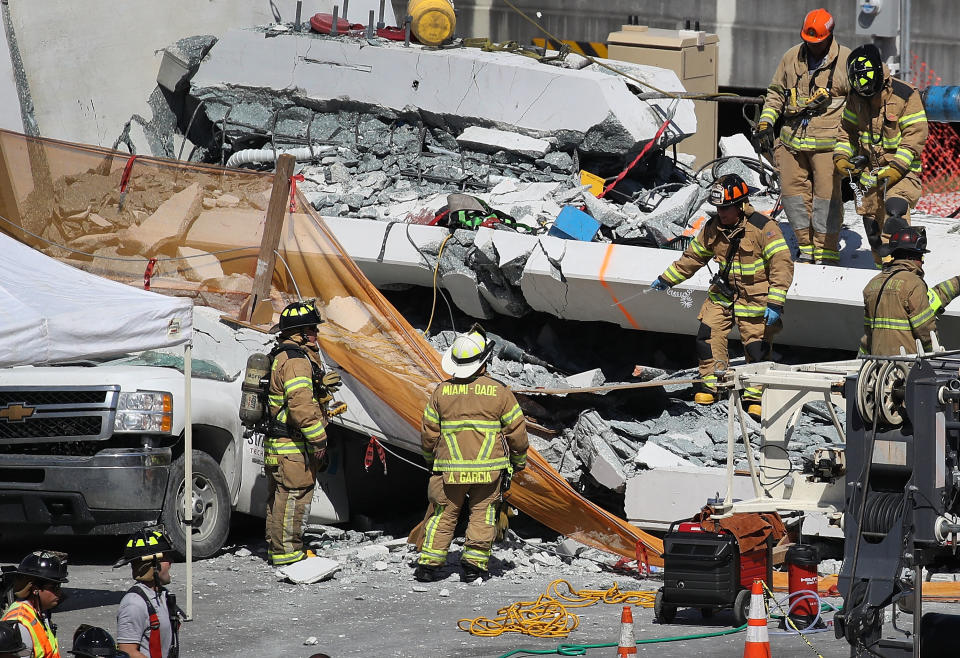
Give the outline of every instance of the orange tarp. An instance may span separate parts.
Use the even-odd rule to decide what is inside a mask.
[[[234,315],[249,296],[273,177],[267,174],[129,155],[98,148],[34,138],[0,130],[0,230],[49,255],[96,274],[140,287],[149,271],[152,290],[194,298],[196,302]],[[419,428],[422,412],[434,385],[444,377],[435,351],[363,275],[308,203],[298,194],[295,211],[288,212],[282,231],[270,299],[276,313],[295,298],[316,298],[326,319],[319,337],[324,351],[349,373],[375,393],[412,427]],[[587,544],[633,559],[639,542],[646,546],[650,564],[661,565],[662,543],[583,498],[532,449],[527,469],[516,477],[509,496],[512,504],[554,530]]]

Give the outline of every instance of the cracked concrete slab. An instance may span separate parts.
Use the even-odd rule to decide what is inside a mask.
[[[662,121],[646,102],[638,100],[621,77],[590,70],[572,70],[541,64],[521,55],[468,48],[436,51],[416,47],[404,48],[394,44],[300,34],[282,35],[267,39],[257,30],[233,30],[226,33],[211,50],[191,82],[193,96],[215,102],[228,87],[234,101],[262,103],[264,94],[301,98],[312,107],[337,106],[347,102],[404,115],[416,112],[459,130],[471,125],[514,131],[534,137],[562,134],[568,148],[579,145],[585,151],[618,155],[637,148],[654,136]],[[692,101],[681,101],[675,122],[681,134],[691,134],[697,130]],[[663,85],[680,90],[682,86],[674,73],[662,69],[657,75]]]
[[[549,151],[552,145],[549,141],[502,130],[491,129],[478,126],[468,126],[456,139],[459,144],[469,149],[485,153],[494,153],[498,151],[505,151],[522,155],[532,158],[543,158]]]

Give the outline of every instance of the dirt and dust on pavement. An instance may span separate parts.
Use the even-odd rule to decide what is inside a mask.
[[[306,537],[319,555],[337,560],[341,566],[331,579],[307,586],[284,582],[266,562],[261,520],[244,517],[236,518],[228,545],[216,557],[195,563],[193,619],[182,626],[182,656],[283,656],[307,658],[322,651],[330,656],[365,656],[428,657],[532,655],[517,650],[554,651],[560,644],[593,646],[584,652],[563,655],[612,656],[620,633],[621,606],[601,603],[568,610],[579,616],[579,625],[565,638],[535,638],[510,632],[496,637],[477,637],[457,628],[459,619],[495,618],[501,608],[520,601],[535,601],[555,579],[565,579],[573,590],[607,590],[616,584],[620,590],[655,591],[662,583],[655,578],[641,579],[611,568],[618,558],[561,538],[522,516],[503,544],[495,546],[491,580],[470,584],[460,582],[458,565],[461,539],[452,545],[445,580],[425,584],[414,581],[415,548],[405,543],[402,528],[414,517],[377,522],[368,518],[344,527],[311,526]],[[8,541],[0,543],[0,564],[16,563],[25,552],[41,547],[70,552],[68,597],[53,616],[64,653],[69,649],[73,632],[80,623],[99,625],[115,633],[118,602],[131,584],[129,568],[111,568],[122,548],[121,537],[60,538]],[[696,609],[681,609],[673,625],[655,624],[652,608],[633,607],[636,640],[712,633],[733,628],[732,613],[723,610],[706,620]],[[639,645],[639,653],[667,658],[743,655],[743,632],[721,637]],[[774,621],[769,624],[773,656],[805,658],[813,653],[799,637],[778,635]],[[850,655],[846,641],[834,639],[832,628],[809,638],[823,657]],[[174,564],[171,590],[185,607],[185,564]],[[946,604],[928,604],[927,610],[947,611]]]

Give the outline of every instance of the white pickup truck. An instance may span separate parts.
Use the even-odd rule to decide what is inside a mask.
[[[0,369],[0,534],[123,534],[149,523],[163,522],[178,551],[186,546],[182,528],[184,485],[184,385],[182,353],[152,351],[104,362]],[[193,550],[196,557],[212,556],[225,542],[233,511],[264,517],[267,488],[263,468],[262,436],[246,434],[238,418],[242,369],[249,351],[262,351],[270,336],[231,329],[216,321],[216,312],[198,307],[195,311],[195,327],[192,392],[193,462]],[[416,433],[347,375],[340,396],[350,407],[336,424],[416,450]],[[330,466],[319,476],[309,521],[323,523],[346,521],[349,515],[344,474],[342,440],[331,435]],[[382,407],[372,417],[364,407]],[[391,438],[381,427],[393,428]]]

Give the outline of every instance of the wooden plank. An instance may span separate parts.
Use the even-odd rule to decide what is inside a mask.
[[[250,302],[244,320],[251,321],[260,301],[268,301],[276,260],[276,252],[289,201],[290,179],[293,174],[295,159],[291,154],[281,154],[277,160],[272,189],[267,211],[263,235],[258,256]]]

